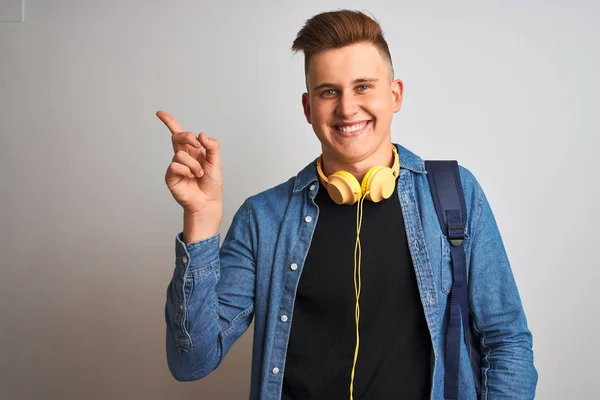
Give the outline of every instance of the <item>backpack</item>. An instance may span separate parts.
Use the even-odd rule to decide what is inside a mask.
[[[460,357],[461,325],[464,333],[464,340],[468,353],[478,399],[481,391],[481,355],[479,339],[475,336],[471,327],[471,315],[469,307],[465,248],[463,242],[465,238],[466,210],[464,195],[461,183],[457,161],[425,161],[427,176],[434,204],[439,221],[441,229],[451,243],[452,285],[449,295],[450,307],[450,316],[446,338],[445,370],[444,383],[444,398],[448,400],[458,400],[458,384]]]

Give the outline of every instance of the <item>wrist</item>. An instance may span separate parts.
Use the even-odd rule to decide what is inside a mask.
[[[220,228],[221,216],[218,214],[213,213],[209,215],[196,213],[188,213],[184,212],[183,231],[183,240],[185,244],[191,243],[210,238],[218,233]]]

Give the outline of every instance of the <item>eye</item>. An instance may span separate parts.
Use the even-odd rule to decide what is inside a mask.
[[[360,85],[356,88],[360,91],[363,91],[369,88],[369,86],[367,85]]]
[[[320,94],[323,96],[331,96],[337,94],[337,90],[333,89],[327,89]]]

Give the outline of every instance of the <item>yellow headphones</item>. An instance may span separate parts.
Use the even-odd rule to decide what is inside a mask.
[[[324,174],[322,170],[322,156],[317,159],[317,170],[320,181],[324,185],[333,201],[338,204],[342,204],[353,205],[366,194],[366,199],[374,202],[378,202],[391,196],[395,187],[395,181],[399,172],[399,159],[396,147],[392,145],[394,157],[394,162],[392,167],[380,166],[374,166],[366,173],[360,185],[358,181],[351,173],[342,170],[338,171],[327,177]]]
[[[359,330],[360,307],[359,302],[361,290],[361,254],[360,233],[362,222],[363,206],[365,198],[375,203],[388,198],[393,194],[396,183],[396,179],[399,173],[399,158],[396,147],[392,144],[394,158],[393,167],[379,166],[371,167],[365,175],[361,184],[350,172],[339,170],[326,178],[322,170],[322,156],[317,159],[317,170],[319,178],[333,201],[338,204],[352,205],[358,202],[357,213],[357,235],[354,258],[354,285],[356,300],[355,312],[356,344],[350,382],[350,400],[353,400],[354,379],[358,357],[360,337]]]

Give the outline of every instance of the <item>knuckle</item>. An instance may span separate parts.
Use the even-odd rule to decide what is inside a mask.
[[[187,136],[187,132],[177,132],[173,134],[174,141],[175,140],[179,142],[183,140],[185,140],[186,136]]]

